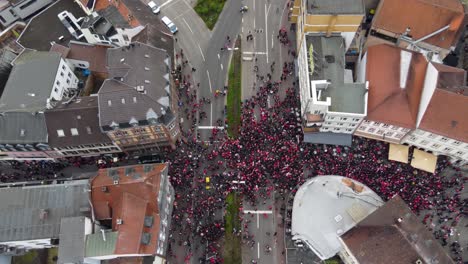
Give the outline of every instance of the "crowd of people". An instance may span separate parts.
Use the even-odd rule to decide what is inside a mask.
[[[354,179],[370,187],[385,201],[398,193],[416,214],[422,214],[425,223],[444,246],[449,246],[455,260],[461,264],[461,250],[468,250],[467,246],[450,240],[460,218],[467,215],[467,200],[460,197],[468,178],[458,168],[452,168],[455,172],[454,177],[445,177],[441,172],[452,166],[446,159],[440,157],[435,174],[417,170],[409,165],[388,160],[388,143],[355,137],[350,147],[303,143],[302,123],[297,86],[293,76],[294,68],[294,52],[288,52],[291,62],[284,62],[282,72],[275,73],[273,63],[268,72],[259,73],[258,65],[256,69],[257,79],[264,81],[254,85],[255,95],[242,103],[241,122],[237,137],[230,137],[225,130],[214,128],[208,141],[202,141],[196,127],[206,108],[215,98],[197,98],[198,84],[194,84],[191,76],[182,73],[191,70],[181,50],[176,58],[183,63],[176,69],[180,79],[179,100],[180,113],[190,125],[188,129],[182,130],[182,138],[177,144],[177,148],[164,153],[169,163],[170,180],[176,191],[171,229],[169,256],[178,263],[186,261],[199,251],[203,251],[203,262],[208,255],[211,263],[222,263],[220,240],[226,231],[223,216],[226,195],[234,191],[254,206],[261,200],[266,199],[274,192],[286,196],[309,178],[324,175],[340,175]],[[42,162],[12,163],[12,168],[17,171],[25,171],[24,178],[33,175],[48,178],[57,177],[57,172],[68,166],[97,163],[96,159],[75,158],[60,163]],[[0,178],[2,182],[17,180],[18,176],[2,172]],[[277,38],[284,44],[289,43],[286,30],[282,29]],[[250,234],[236,230],[236,234],[247,239],[247,243],[255,242]],[[218,125],[227,126],[222,119]],[[180,249],[184,250],[184,256],[180,256]],[[228,36],[225,43],[232,43]]]

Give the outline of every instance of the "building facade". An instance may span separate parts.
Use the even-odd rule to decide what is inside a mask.
[[[55,1],[53,0],[18,0],[14,1],[10,1],[11,4],[7,7],[0,11],[0,23],[3,27],[7,27],[12,24],[16,21],[20,20],[24,20],[40,10],[46,7]]]

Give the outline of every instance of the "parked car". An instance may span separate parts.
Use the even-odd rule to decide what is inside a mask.
[[[164,24],[168,27],[171,32],[171,33],[175,34],[178,30],[178,29],[172,21],[166,16],[165,16],[161,19]]]
[[[155,3],[154,1],[150,1],[148,4],[148,5],[151,9],[153,13],[157,15],[158,14],[160,13],[160,6]]]

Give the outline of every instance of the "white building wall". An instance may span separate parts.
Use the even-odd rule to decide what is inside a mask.
[[[366,134],[375,138],[380,138],[385,141],[385,140],[392,141],[396,141],[400,142],[411,129],[401,127],[372,121],[368,120],[364,120],[358,127],[356,132],[362,134]]]
[[[366,72],[367,56],[367,52],[366,52],[361,60],[358,65],[357,69],[356,78],[356,82],[361,83],[367,82],[366,81]]]
[[[50,97],[58,101],[62,99],[64,95],[65,90],[70,88],[74,89],[77,88],[79,80],[73,72],[71,68],[62,58],[60,62],[53,85],[53,88]]]
[[[0,244],[9,246],[10,247],[22,247],[28,249],[37,249],[53,247],[51,243],[51,239],[49,238],[45,238],[47,239],[26,240],[22,241],[12,241],[4,242],[0,243]]]
[[[417,120],[416,127],[418,127],[426,110],[434,92],[435,91],[438,77],[438,72],[431,62],[430,64],[429,62],[426,72],[423,90],[421,96],[421,100],[419,106]]]
[[[298,72],[299,76],[299,81],[301,109],[301,114],[303,117],[306,112],[306,108],[308,104],[308,101],[311,100],[310,95],[309,97],[310,91],[310,86],[308,70],[307,53],[306,42],[304,37],[303,39],[303,43],[298,55],[298,64],[299,68]]]
[[[338,133],[353,134],[362,120],[364,116],[363,115],[344,113],[332,112],[328,112],[325,117],[325,121],[320,129],[321,132],[331,132]]]
[[[420,129],[416,129],[409,134],[404,138],[403,142],[421,149],[432,152],[436,155],[445,155],[450,157],[455,160],[459,160],[468,161],[468,143],[460,141],[439,135]]]

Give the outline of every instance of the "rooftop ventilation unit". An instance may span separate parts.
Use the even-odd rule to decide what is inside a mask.
[[[116,222],[117,225],[122,225],[123,224],[123,220],[121,219],[117,219]]]
[[[113,183],[115,185],[119,184],[119,181],[118,180],[114,180]]]
[[[141,243],[145,245],[146,245],[150,244],[151,240],[151,234],[149,233],[143,233],[141,239]]]

